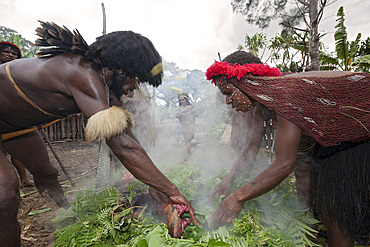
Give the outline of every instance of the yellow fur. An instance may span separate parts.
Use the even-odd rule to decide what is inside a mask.
[[[87,142],[91,142],[96,139],[100,140],[104,138],[107,139],[122,134],[127,127],[133,130],[134,126],[134,121],[132,113],[119,107],[114,106],[104,110],[100,111],[93,115],[88,119],[85,132],[86,140]]]

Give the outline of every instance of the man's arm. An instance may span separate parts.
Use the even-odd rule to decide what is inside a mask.
[[[124,165],[136,178],[162,192],[169,196],[181,194],[176,187],[161,173],[153,163],[145,151],[133,136],[131,132],[123,129],[125,120],[120,117],[123,113],[118,106],[114,109],[108,107],[108,99],[102,81],[101,75],[91,69],[85,69],[81,68],[75,71],[74,80],[69,86],[71,92],[76,103],[82,112],[88,119],[88,124],[95,124],[91,131],[104,133],[104,136],[100,135],[106,139],[108,145],[116,156]],[[86,130],[90,127],[86,125]]]
[[[124,134],[111,138],[106,142],[112,151],[127,169],[139,180],[145,183],[162,192],[168,196],[176,195],[180,194],[176,186],[171,183],[153,163],[147,154],[145,150],[141,147],[139,143],[132,138],[126,134]]]
[[[127,116],[120,107],[115,106],[111,108],[108,107],[108,102],[106,93],[99,74],[95,73],[90,70],[78,70],[79,74],[75,76],[75,81],[83,81],[83,83],[71,83],[70,90],[76,103],[84,115],[89,118],[88,123],[92,121],[93,128],[91,130],[95,131],[97,135],[105,138],[109,147],[125,167],[139,180],[167,195],[172,203],[184,204],[189,208],[191,216],[195,225],[198,225],[195,214],[190,202],[181,194],[174,184],[171,183],[159,170],[154,164],[137,140],[129,136],[122,128],[126,122],[120,117],[122,114]],[[107,117],[112,118],[111,121],[107,121]],[[104,133],[103,137],[100,133]]]
[[[156,167],[140,144],[128,135],[126,134],[122,134],[107,140],[107,144],[111,149],[112,151],[121,162],[132,174],[136,178],[142,182],[167,195],[172,203],[183,204],[189,208],[189,212],[195,225],[198,225],[194,210],[192,207],[190,202],[182,195],[174,184],[168,180],[166,176]]]
[[[237,216],[245,202],[266,193],[275,187],[285,179],[293,170],[297,151],[301,134],[301,130],[298,126],[279,116],[277,116],[278,122],[278,127],[276,133],[275,145],[276,157],[275,162],[261,173],[257,177],[247,184],[239,189],[234,193],[225,198],[220,205],[213,216],[213,227],[217,228],[220,224],[231,223],[232,219]]]
[[[247,169],[250,169],[250,165],[256,156],[259,150],[261,141],[263,136],[264,130],[261,105],[257,105],[254,109],[252,114],[247,116],[252,119],[253,122],[251,127],[249,128],[248,133],[249,137],[245,146],[242,152],[236,161],[233,166],[224,178],[217,186],[213,188],[210,194],[210,197],[219,198],[221,194],[229,195],[231,189],[232,183],[236,176],[236,175],[240,174]]]
[[[238,199],[241,203],[259,196],[269,191],[274,188],[284,180],[293,170],[302,130],[297,126],[284,118],[277,116],[278,122],[278,127],[276,133],[274,149],[275,149],[276,157],[275,162],[249,183],[241,188],[236,192]]]

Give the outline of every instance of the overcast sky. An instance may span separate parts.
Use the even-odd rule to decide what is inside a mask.
[[[104,1],[90,0],[0,0],[0,25],[16,30],[25,38],[33,42],[37,38],[34,34],[35,28],[39,26],[38,20],[55,22],[59,25],[64,25],[71,30],[78,29],[88,44],[94,42],[95,38],[102,35],[102,12],[101,3],[104,2],[107,18],[107,32],[122,30],[131,30],[149,38],[165,60],[176,63],[181,69],[197,69],[205,71],[217,58],[217,51],[223,57],[236,50],[238,44],[243,44],[245,34],[252,35],[260,31],[258,27],[247,24],[241,15],[233,13],[229,0],[108,0]],[[326,9],[323,22],[319,25],[320,31],[328,33],[324,39],[324,43],[334,48],[333,34],[335,30],[336,13],[339,7],[343,5],[345,12],[345,23],[350,41],[354,40],[358,33],[362,32],[362,40],[370,36],[370,17],[368,13],[370,9],[370,0],[339,0]],[[280,31],[276,20],[267,30],[263,30],[270,38]]]

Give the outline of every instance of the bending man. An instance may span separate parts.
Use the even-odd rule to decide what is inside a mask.
[[[41,57],[15,60],[10,63],[0,65],[1,100],[0,113],[0,130],[3,139],[0,144],[9,154],[20,161],[33,175],[35,184],[40,194],[46,190],[59,206],[68,208],[69,204],[57,179],[57,169],[53,167],[42,139],[38,132],[32,132],[5,140],[6,134],[11,135],[17,131],[44,124],[74,113],[83,113],[88,119],[86,130],[86,140],[104,139],[115,155],[136,178],[166,195],[171,203],[184,204],[189,207],[194,224],[198,224],[190,203],[179,191],[157,168],[129,129],[133,127],[132,114],[119,107],[109,105],[107,92],[111,89],[117,99],[135,89],[136,78],[157,87],[161,83],[162,73],[161,58],[149,39],[130,31],[113,32],[99,37],[91,46],[87,44],[77,30],[72,33],[66,28],[62,28],[52,23],[41,22],[42,27],[35,29],[40,38],[35,45],[46,47],[37,54]],[[0,241],[4,247],[20,246],[20,228],[17,218],[19,203],[19,186],[14,169],[2,153],[0,156]]]
[[[370,219],[369,206],[369,185],[370,173],[367,163],[370,140],[369,95],[369,75],[361,73],[339,72],[310,72],[294,74],[282,77],[278,69],[261,64],[236,65],[225,62],[215,62],[207,71],[206,75],[208,79],[212,80],[215,84],[226,97],[226,101],[238,110],[247,111],[253,105],[259,103],[276,113],[277,127],[274,147],[276,154],[276,158],[274,162],[254,179],[250,182],[225,198],[215,213],[213,219],[216,227],[220,224],[230,223],[232,219],[236,217],[246,201],[259,196],[273,189],[293,171],[300,140],[303,135],[309,135],[317,141],[313,157],[313,181],[312,186],[314,210],[318,213],[320,220],[328,225],[329,246],[352,246],[355,239],[364,242],[369,242],[370,230],[369,225]]]

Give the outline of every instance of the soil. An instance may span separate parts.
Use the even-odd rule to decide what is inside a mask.
[[[68,200],[72,202],[73,192],[78,188],[82,188],[88,186],[96,175],[98,152],[98,145],[75,141],[64,141],[60,142],[53,142],[52,147],[60,159],[63,165],[75,184],[73,188],[60,167],[49,147],[47,147],[49,151],[49,155],[52,162],[59,170],[59,180],[62,184],[66,193]],[[21,235],[21,247],[42,247],[47,246],[51,236],[56,228],[52,221],[56,213],[56,207],[53,202],[42,196],[37,192],[35,187],[23,187],[20,192],[26,195],[21,198],[21,203],[18,215],[18,219],[20,223],[22,232]],[[42,210],[50,208],[54,209],[45,212],[32,215],[34,211]],[[30,179],[33,176],[29,175]]]

